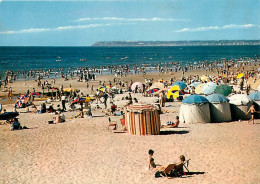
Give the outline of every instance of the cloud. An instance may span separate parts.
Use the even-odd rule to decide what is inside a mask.
[[[90,28],[99,27],[108,26],[119,25],[123,25],[123,23],[109,23],[107,24],[90,24],[84,25],[68,26],[62,26],[54,28],[38,28],[24,29],[15,31],[11,30],[12,31],[6,31],[0,32],[0,34],[12,34],[29,33],[43,32],[52,31],[59,31],[66,30],[79,29]]]
[[[89,18],[91,17],[88,17],[84,18],[80,18],[76,20],[73,20],[77,22],[88,21],[118,21],[135,22],[151,22],[168,21],[186,21],[185,19],[181,19],[165,18],[160,18],[156,17],[150,18],[128,18],[112,17],[95,17]]]
[[[234,29],[244,29],[256,27],[260,27],[259,25],[249,24],[239,25],[233,24],[229,24],[231,25],[218,26],[201,27],[193,28],[184,28],[179,30],[173,31],[176,32],[198,32],[202,31],[217,30]]]

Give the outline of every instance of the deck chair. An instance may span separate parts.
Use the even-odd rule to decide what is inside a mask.
[[[158,171],[154,174],[156,175],[157,173],[161,173],[168,178],[168,177],[174,168],[175,164],[170,164],[165,168],[164,168],[161,170],[156,170]]]
[[[186,171],[189,172],[188,168],[190,159],[189,159],[185,161],[181,164],[179,166],[175,166],[171,173],[173,176],[178,177],[182,177],[183,175],[187,176],[186,172],[184,171],[184,167]]]
[[[108,130],[110,126],[114,126],[114,130],[116,130],[117,126],[117,122],[115,121],[111,121],[110,117],[109,116],[108,128]]]

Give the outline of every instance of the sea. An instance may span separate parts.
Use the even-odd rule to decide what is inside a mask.
[[[135,65],[142,64],[155,65],[159,63],[180,62],[182,65],[195,63],[201,61],[213,62],[214,61],[221,61],[224,59],[234,59],[238,61],[243,59],[250,58],[255,59],[260,58],[260,45],[246,45],[244,46],[181,46],[183,47],[176,46],[162,47],[164,46],[148,47],[4,47],[0,47],[0,73],[10,70],[13,71],[21,70],[19,71],[27,71],[33,69],[51,69],[66,68],[75,69],[79,67],[96,67],[116,65]]]

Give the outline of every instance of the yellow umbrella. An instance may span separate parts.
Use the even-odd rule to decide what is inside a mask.
[[[244,73],[241,73],[237,75],[237,79],[239,79],[243,77],[244,75]]]
[[[70,87],[72,88],[64,88],[63,91],[65,92],[78,91],[80,90]]]
[[[184,95],[183,91],[182,93],[180,87],[177,85],[175,85],[171,87],[167,93],[167,99],[169,99],[172,95],[174,99],[175,98],[176,98],[180,96],[180,95]]]
[[[200,84],[195,88],[195,93],[198,94],[202,94],[202,87],[206,84],[204,83]]]
[[[208,77],[204,75],[202,75],[201,78],[202,81],[207,81],[208,79]]]

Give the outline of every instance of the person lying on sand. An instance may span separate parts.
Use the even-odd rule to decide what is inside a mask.
[[[162,125],[162,128],[177,128],[179,125],[179,116],[176,116],[176,119],[174,123],[165,125]]]

